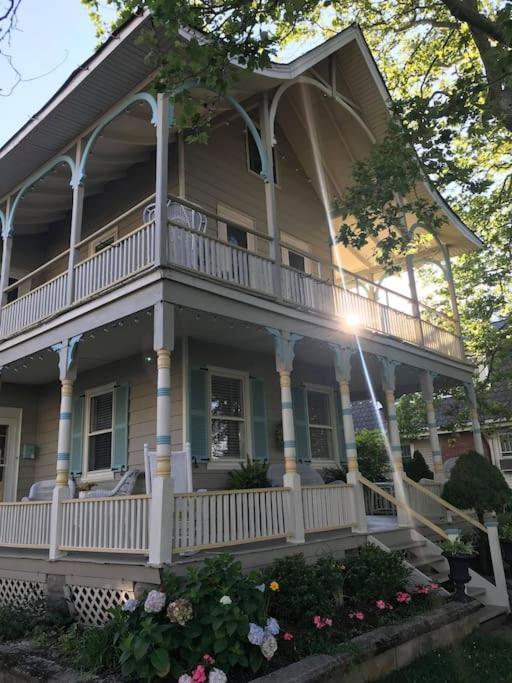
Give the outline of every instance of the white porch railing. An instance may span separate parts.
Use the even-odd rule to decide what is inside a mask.
[[[273,264],[271,260],[204,234],[186,228],[169,225],[169,261],[173,264],[202,273],[206,276],[269,295],[273,294],[273,287],[272,274]]]
[[[40,548],[48,548],[50,537],[50,523],[51,501],[42,502],[17,502],[0,504],[0,546],[13,547]]]
[[[5,338],[56,313],[66,305],[67,272],[61,274],[3,307],[0,322],[0,335]]]
[[[257,489],[216,491],[175,495],[173,542],[175,552],[241,544],[287,537],[287,498],[290,489],[280,487],[267,489]]]
[[[302,487],[302,500],[304,515],[304,527],[306,532],[316,532],[356,526],[357,521],[354,500],[353,487],[349,485],[332,485],[306,486]]]
[[[441,519],[446,518],[446,510],[437,502],[424,493],[426,489],[440,498],[443,486],[440,482],[422,480],[421,484],[414,485],[405,477],[404,482],[408,502],[411,507],[419,513],[430,519]]]
[[[393,516],[397,514],[396,508],[392,502],[380,495],[375,490],[364,487],[363,491],[364,493],[365,507],[367,515],[389,516]],[[394,496],[394,486],[393,482],[387,481],[385,482],[378,482],[377,486],[381,489]]]
[[[135,274],[148,267],[154,262],[155,252],[155,224],[151,222],[144,225],[125,237],[116,242],[111,246],[88,258],[75,266],[74,301],[79,301]]]
[[[59,548],[64,551],[114,552],[133,554],[148,554],[149,507],[150,495],[135,495],[106,498],[72,499],[63,501],[62,527]]]

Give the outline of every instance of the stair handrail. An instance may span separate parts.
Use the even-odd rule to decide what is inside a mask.
[[[454,506],[439,496],[417,482],[411,479],[406,475],[404,473],[403,478],[406,483],[432,499],[441,506],[453,513],[458,515],[467,522],[486,534],[488,534],[488,530],[485,526],[465,512]]]
[[[370,481],[363,476],[359,474],[359,480],[362,484],[398,507],[405,510],[409,514],[416,519],[423,525],[430,529],[445,540],[448,540],[448,534],[443,529],[427,518],[413,509],[406,503],[396,498],[374,483]]]

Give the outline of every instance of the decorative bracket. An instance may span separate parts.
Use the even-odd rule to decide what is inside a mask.
[[[274,338],[276,359],[276,368],[278,372],[291,372],[293,368],[293,364],[295,353],[295,344],[304,337],[301,335],[268,327],[265,330]]]
[[[77,372],[76,361],[76,354],[79,343],[82,337],[82,333],[62,342],[60,342],[51,346],[51,349],[59,355],[59,377],[61,381],[65,379],[76,379]]]
[[[353,355],[356,351],[355,347],[349,346],[342,346],[331,342],[329,345],[334,354],[334,364],[336,379],[337,383],[346,382],[350,382],[351,374],[351,360]]]
[[[396,368],[401,365],[401,363],[383,356],[377,356],[380,364],[381,383],[384,391],[395,391],[396,385]]]

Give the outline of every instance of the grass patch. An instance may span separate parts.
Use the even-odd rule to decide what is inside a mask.
[[[450,683],[480,683],[487,680],[493,683],[503,683],[512,682],[512,641],[499,636],[484,635],[468,638],[459,645],[454,647],[436,650],[416,660],[408,666],[382,679],[383,683]]]

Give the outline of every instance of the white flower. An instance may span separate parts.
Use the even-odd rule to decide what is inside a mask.
[[[217,668],[213,668],[210,672],[208,678],[208,683],[227,683],[227,677],[225,673],[221,670]],[[187,683],[189,682],[184,682]]]
[[[232,601],[230,597],[226,595],[223,595],[220,600],[220,604],[225,605],[231,605],[232,603]]]
[[[122,606],[122,611],[127,612],[134,612],[138,605],[139,605],[139,601],[138,600],[134,598],[129,598]]]
[[[157,590],[153,590],[149,592],[144,605],[144,608],[147,613],[158,613],[164,608],[166,600],[166,594]]]
[[[250,628],[249,632],[248,637],[249,642],[254,645],[261,646],[265,635],[263,629],[258,625],[254,623],[250,623]]]
[[[186,674],[184,674],[180,676],[178,680],[178,683],[192,683],[192,679],[190,675]]]
[[[271,660],[277,650],[277,642],[274,636],[270,635],[265,635],[265,636],[261,645],[260,648],[263,655],[267,661]]]
[[[260,591],[260,592],[264,593],[266,589],[265,583],[263,583],[256,586],[255,585],[256,590]]]

